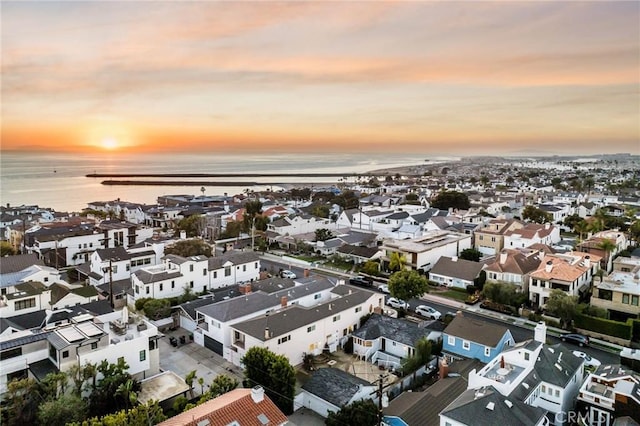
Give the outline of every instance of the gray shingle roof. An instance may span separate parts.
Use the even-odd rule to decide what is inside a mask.
[[[32,265],[36,265],[45,266],[42,260],[38,259],[36,254],[22,254],[20,255],[0,257],[0,274],[5,274],[22,271]]]
[[[2,351],[16,347],[47,339],[51,332],[34,332],[33,334],[16,338],[16,339],[2,341],[0,344],[0,351]]]
[[[573,355],[572,351],[561,343],[555,345],[542,347],[537,360],[533,368],[539,376],[541,380],[556,386],[565,387],[579,368],[582,363],[582,359]],[[556,365],[560,365],[561,369],[557,368]]]
[[[131,255],[127,252],[125,248],[121,246],[118,247],[103,249],[96,250],[96,252],[100,258],[100,259],[105,260],[119,261],[123,260],[127,260],[131,258]]]
[[[447,417],[467,425],[482,426],[509,425],[513,426],[522,425],[536,425],[547,414],[544,409],[527,405],[520,401],[503,396],[492,387],[483,388],[484,394],[476,394],[477,390],[471,389],[464,392],[441,413]],[[504,401],[510,401],[509,405]]]
[[[220,269],[226,262],[230,262],[235,265],[245,264],[247,263],[259,261],[260,259],[257,253],[253,252],[239,252],[234,252],[226,253],[222,255],[214,257],[209,258],[209,262],[208,264],[209,270],[213,270]]]
[[[365,290],[354,289],[352,293],[319,305],[308,307],[304,307],[297,305],[293,305],[269,315],[265,315],[236,324],[233,327],[238,330],[262,341],[266,341],[264,334],[266,328],[270,329],[270,338],[274,338],[318,321],[333,315],[337,315],[346,310],[361,304],[371,297],[373,293]]]
[[[164,271],[157,273],[151,273],[144,270],[138,270],[133,273],[143,284],[148,284],[165,280],[182,276],[181,271]]]
[[[484,265],[481,263],[458,258],[456,261],[449,257],[441,256],[431,270],[430,273],[472,281],[479,275]]]
[[[372,386],[369,382],[352,375],[339,369],[333,368],[319,368],[313,375],[302,387],[306,391],[338,407],[348,404],[357,391],[364,386]]]
[[[402,319],[393,318],[377,314],[373,314],[362,327],[353,332],[353,336],[366,340],[374,340],[382,337],[410,346],[415,347],[416,342],[422,338],[426,338],[432,330],[420,327],[415,323],[409,322]]]
[[[196,311],[222,322],[227,322],[234,319],[243,317],[250,314],[279,305],[282,296],[287,296],[288,300],[293,300],[327,289],[332,288],[333,284],[325,280],[303,285],[299,285],[292,288],[282,290],[269,294],[260,291],[246,295],[210,304],[203,307],[196,308]]]
[[[492,347],[496,347],[499,342],[502,338],[509,330],[504,326],[477,320],[467,317],[459,313],[447,327],[444,331],[445,334],[457,337],[487,346]]]
[[[431,386],[424,392],[404,392],[392,401],[390,403],[388,408],[384,409],[384,414],[399,417],[405,421],[408,425],[432,426],[440,426],[439,413],[461,394],[466,388],[466,380],[461,377],[448,377],[437,382]]]

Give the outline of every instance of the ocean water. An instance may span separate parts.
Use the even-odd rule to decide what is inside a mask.
[[[297,154],[197,154],[144,154],[128,155],[118,154],[98,155],[54,153],[1,152],[0,157],[0,202],[4,205],[29,205],[34,204],[59,211],[80,211],[93,201],[109,201],[119,198],[124,201],[155,205],[158,196],[170,194],[186,194],[201,195],[199,186],[118,186],[102,185],[103,178],[88,178],[84,176],[91,173],[296,173],[342,173],[346,175],[393,167],[423,164],[427,156],[415,155]],[[239,194],[248,189],[255,191],[270,189],[279,190],[278,183],[287,184],[336,183],[339,178],[250,177],[246,178],[199,178],[194,180],[223,181],[251,181],[260,184],[251,186],[205,186],[205,195]],[[430,158],[430,163],[439,160]]]

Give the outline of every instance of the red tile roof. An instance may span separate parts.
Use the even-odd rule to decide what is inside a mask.
[[[234,421],[241,426],[276,426],[286,424],[288,419],[268,397],[264,395],[262,401],[255,403],[252,396],[252,389],[236,389],[164,421],[158,426],[196,426],[204,420],[208,420],[207,426],[227,426]]]

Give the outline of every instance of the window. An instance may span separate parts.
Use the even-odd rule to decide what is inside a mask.
[[[0,360],[3,360],[19,356],[23,355],[22,354],[22,347],[18,347],[4,351],[0,353]]]
[[[150,294],[150,287],[148,286],[145,287],[146,291],[146,294]]]
[[[625,304],[629,304],[630,295],[628,294],[623,294],[622,297],[622,303]]]
[[[98,348],[98,342],[92,342],[91,345],[91,349],[94,350]]]
[[[360,306],[355,308],[355,313],[358,313],[362,311],[362,307]]]
[[[207,270],[205,267],[203,270],[203,276],[206,276],[207,274]]]
[[[463,340],[462,346],[464,350],[470,350],[470,342],[465,340]]]
[[[190,281],[190,288],[194,288],[194,281]]]
[[[491,355],[491,348],[489,347],[485,347],[484,350],[484,354],[487,358],[488,357]]]
[[[558,398],[559,398],[560,394],[559,390],[556,389],[555,392],[555,397]]]
[[[292,339],[290,335],[288,335],[283,337],[279,339],[278,340],[278,344],[281,344],[286,342]]]
[[[448,336],[448,345],[455,345],[455,337],[451,336]]]
[[[338,322],[336,321],[340,320],[340,315],[337,315],[333,317],[333,322]]]
[[[320,299],[321,298],[321,294],[317,293],[319,294],[315,294],[314,296],[314,300]]]
[[[29,299],[16,301],[14,307],[15,311],[31,308],[36,306],[35,299],[36,298],[31,298]]]
[[[639,296],[635,295],[633,295],[631,299],[631,305],[638,306],[639,304]]]
[[[139,354],[139,358],[141,362],[146,360],[146,350],[141,350]]]
[[[256,270],[257,269],[259,268],[258,263],[259,262],[255,262],[254,266]]]
[[[159,290],[162,291],[163,291],[163,283],[160,283],[159,286]]]
[[[136,294],[139,294],[140,293],[140,289],[138,285],[137,286],[136,284],[135,289]]]
[[[530,353],[528,352],[524,352],[524,358],[527,362],[530,358]]]
[[[226,277],[231,276],[231,267],[229,266],[230,267],[225,267],[225,275]]]
[[[191,273],[192,272],[194,271],[194,266],[195,265],[191,264],[189,269]]]
[[[175,287],[175,281],[172,281],[171,284],[171,288],[174,289]]]
[[[216,279],[217,277],[217,271],[214,271],[213,274],[213,278]]]
[[[311,325],[313,326],[309,326],[307,329],[308,334],[309,333],[315,330],[316,329],[316,325]]]
[[[541,385],[541,392],[544,393],[546,392],[546,387],[543,383],[543,385]]]
[[[48,282],[49,280],[48,276],[47,278],[46,276],[44,279],[44,282]]]
[[[67,350],[65,351],[63,351],[62,354],[62,358],[68,358],[69,356],[69,351]]]
[[[246,265],[243,265],[242,268],[243,272],[246,272]]]

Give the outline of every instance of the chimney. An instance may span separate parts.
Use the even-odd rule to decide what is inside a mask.
[[[265,340],[271,339],[270,338],[270,334],[269,327],[265,327],[264,334],[264,336]]]
[[[588,255],[587,254],[584,258],[584,264],[586,268],[590,268],[591,264],[590,266],[590,256]]]
[[[251,390],[251,396],[253,401],[257,404],[263,401],[264,399],[264,389],[260,386],[254,386]]]
[[[547,260],[545,267],[545,271],[548,273],[552,272],[553,268],[553,263],[550,259],[548,262]]]
[[[180,238],[181,240],[185,240],[186,238],[186,231],[180,231]]]
[[[544,226],[546,230],[550,229],[550,223],[549,222],[545,223],[545,226]]]
[[[546,343],[546,337],[547,327],[544,321],[540,321],[535,327],[534,332],[534,340],[541,343]]]
[[[310,270],[307,268],[305,268],[304,271],[304,277],[307,278],[310,276]]]
[[[448,377],[449,369],[448,363],[447,362],[445,358],[440,359],[439,368],[439,379],[442,379]]]
[[[328,305],[328,310],[331,311],[332,310],[332,306],[330,302]]]
[[[288,303],[287,296],[282,296],[280,301],[281,305],[282,309],[283,308],[287,307],[287,301]]]
[[[252,290],[251,287],[251,283],[243,283],[238,285],[238,291],[242,294],[246,294],[244,295],[250,294]]]
[[[506,252],[501,252],[500,255],[499,260],[499,264],[503,265],[504,263],[505,265],[508,255]]]
[[[538,253],[538,258],[542,261],[545,255],[545,251],[541,249],[540,249]]]

